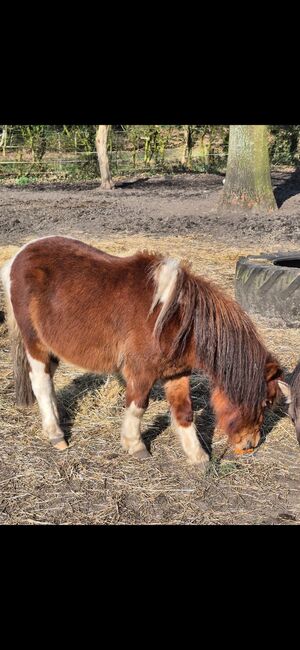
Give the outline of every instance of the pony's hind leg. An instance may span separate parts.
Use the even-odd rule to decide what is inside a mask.
[[[195,425],[193,421],[193,414],[190,393],[189,378],[185,376],[172,380],[168,380],[164,385],[167,399],[170,405],[171,410],[172,424],[179,437],[182,447],[190,462],[194,464],[198,464],[204,466],[209,460],[209,456],[202,448],[198,438]]]
[[[54,376],[59,364],[59,359],[51,355],[50,357],[49,366],[49,370],[52,381]]]
[[[141,438],[141,421],[148,404],[149,395],[152,385],[147,382],[141,382],[140,377],[138,383],[130,376],[129,372],[125,370],[123,374],[127,382],[126,397],[126,408],[121,430],[121,443],[124,449],[136,458],[141,459],[145,459],[151,456]]]
[[[26,352],[28,360],[30,366],[30,370],[29,374],[33,391],[36,397],[39,407],[42,419],[43,430],[48,436],[50,441],[55,448],[61,451],[67,448],[68,446],[63,433],[59,425],[59,418],[55,393],[53,383],[53,376],[57,366],[57,362],[47,353],[40,350],[31,350],[31,354],[27,349]]]

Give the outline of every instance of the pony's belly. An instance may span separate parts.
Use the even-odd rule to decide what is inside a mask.
[[[40,330],[39,335],[42,341],[49,351],[60,359],[72,365],[94,372],[116,372],[120,366],[120,361],[123,355],[120,349],[120,344],[114,341],[112,337],[110,341],[102,339],[103,337],[82,332],[80,334],[62,330],[53,335],[52,333]]]
[[[116,360],[112,354],[107,351],[96,349],[91,349],[84,351],[75,351],[66,347],[61,348],[54,344],[51,348],[51,352],[61,360],[68,364],[81,368],[88,371],[104,373],[107,372],[117,372],[119,368]]]

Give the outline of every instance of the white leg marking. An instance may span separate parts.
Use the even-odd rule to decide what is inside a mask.
[[[124,449],[128,450],[130,455],[134,455],[139,458],[146,458],[149,454],[141,438],[141,420],[145,409],[136,406],[134,400],[125,411],[125,415],[123,420],[121,434],[121,443]]]
[[[55,394],[52,380],[50,375],[45,372],[45,364],[35,359],[27,352],[27,356],[31,367],[30,377],[33,391],[36,397],[42,417],[43,430],[48,434],[50,440],[55,447],[60,450],[67,448],[67,444],[64,439],[64,435],[59,425],[59,419]]]
[[[184,451],[191,463],[196,464],[200,464],[204,466],[209,461],[209,457],[207,453],[202,448],[196,433],[196,428],[193,422],[186,427],[180,425],[174,416],[172,416],[172,424],[175,430],[179,437],[182,446]]]

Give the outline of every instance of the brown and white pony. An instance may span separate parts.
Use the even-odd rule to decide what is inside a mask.
[[[13,353],[17,404],[31,404],[35,396],[39,405],[44,429],[54,447],[61,450],[67,447],[59,422],[52,377],[60,359],[93,372],[121,372],[126,381],[126,411],[122,427],[121,440],[123,447],[136,457],[143,458],[149,455],[141,438],[141,418],[148,404],[149,393],[156,380],[162,380],[171,410],[173,425],[179,436],[184,450],[191,462],[203,464],[209,459],[198,439],[194,423],[189,386],[189,376],[193,369],[203,369],[213,381],[212,403],[219,427],[227,434],[234,449],[239,451],[258,446],[265,405],[273,402],[277,392],[277,379],[282,375],[279,363],[265,348],[253,324],[237,303],[201,276],[194,276],[186,265],[154,253],[140,252],[125,258],[110,255],[74,239],[62,237],[46,237],[27,244],[2,268],[2,278],[6,294],[9,325]]]

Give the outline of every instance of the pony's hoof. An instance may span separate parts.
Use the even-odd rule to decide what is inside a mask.
[[[132,454],[133,457],[138,459],[139,460],[145,460],[151,458],[151,454],[148,452],[146,448],[137,451]]]
[[[66,441],[64,440],[62,440],[53,445],[53,446],[56,450],[63,451],[68,448],[68,445]]]
[[[200,472],[205,473],[208,467],[209,463],[209,457],[207,454],[203,453],[204,454],[198,455],[192,459],[188,459],[189,463],[190,464],[194,465]]]
[[[201,474],[205,475],[208,469],[209,465],[209,458],[208,458],[198,464],[198,466],[200,474]]]

